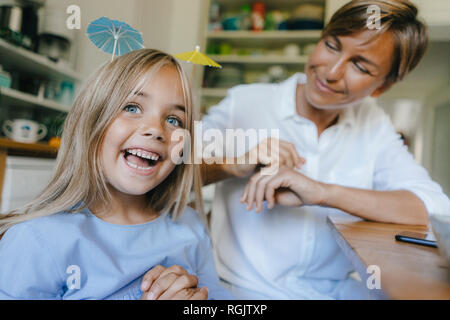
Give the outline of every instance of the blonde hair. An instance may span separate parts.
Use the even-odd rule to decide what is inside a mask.
[[[61,144],[56,161],[56,167],[51,180],[42,193],[22,208],[11,211],[0,217],[0,236],[12,225],[35,218],[54,214],[62,211],[77,212],[99,201],[109,201],[111,197],[101,166],[100,159],[101,145],[107,129],[130,98],[143,87],[144,82],[164,66],[176,67],[181,80],[186,110],[186,128],[193,137],[193,123],[197,116],[193,107],[191,88],[188,78],[179,64],[172,56],[154,49],[141,49],[122,56],[98,69],[89,79],[76,99],[65,121]],[[196,186],[201,182],[196,180],[198,168],[191,159],[176,166],[163,182],[147,193],[148,205],[158,213],[167,212],[176,220],[186,207],[192,184],[195,183],[197,192],[200,188]],[[197,203],[202,219],[205,220],[201,204]],[[190,157],[194,156],[192,150],[184,150]],[[197,195],[196,200],[201,202],[201,195]]]
[[[332,36],[345,36],[361,32],[367,29],[367,23],[369,16],[367,10],[369,6],[376,5],[380,10],[380,21],[381,27],[375,35],[378,35],[387,31],[391,31],[394,38],[394,56],[393,63],[385,81],[385,86],[402,80],[408,73],[414,69],[423,57],[428,45],[427,26],[417,19],[418,10],[410,1],[404,0],[352,0],[336,11],[324,29],[321,37]]]

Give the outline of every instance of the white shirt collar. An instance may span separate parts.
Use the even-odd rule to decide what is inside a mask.
[[[298,115],[296,109],[296,89],[298,83],[306,83],[306,74],[302,73],[297,73],[292,76],[280,84],[280,96],[282,97],[282,101],[280,110],[279,114],[282,119],[286,119],[288,118],[297,116],[301,119],[308,122],[310,121]],[[340,114],[339,119],[336,125],[346,125],[353,126],[356,120],[354,112],[354,106],[350,107],[344,108]]]

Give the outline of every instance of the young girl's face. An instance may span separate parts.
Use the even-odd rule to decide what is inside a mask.
[[[128,195],[143,195],[161,183],[172,171],[176,165],[171,157],[174,148],[179,148],[179,141],[172,142],[171,135],[175,130],[186,127],[186,116],[182,86],[178,71],[173,66],[166,66],[160,69],[157,73],[140,92],[135,94],[108,128],[101,149],[101,157],[103,172],[110,186],[115,190]]]

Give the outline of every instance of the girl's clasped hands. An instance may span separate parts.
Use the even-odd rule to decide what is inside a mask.
[[[205,287],[198,288],[198,278],[194,275],[189,274],[185,269],[180,266],[176,265],[166,268],[160,265],[157,265],[145,274],[142,281],[141,286],[142,295],[141,300],[206,300],[208,297],[208,289]]]

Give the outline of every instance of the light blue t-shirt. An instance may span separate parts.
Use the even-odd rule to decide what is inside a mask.
[[[0,241],[0,299],[140,299],[142,294],[140,287],[142,279],[146,272],[159,264],[165,267],[179,265],[199,278],[199,287],[206,286],[209,290],[209,299],[234,299],[231,293],[220,284],[215,268],[210,239],[196,212],[187,206],[182,216],[175,222],[167,215],[161,215],[153,221],[137,225],[119,225],[106,222],[97,217],[87,208],[77,213],[64,212],[31,220],[15,225],[8,230]]]

